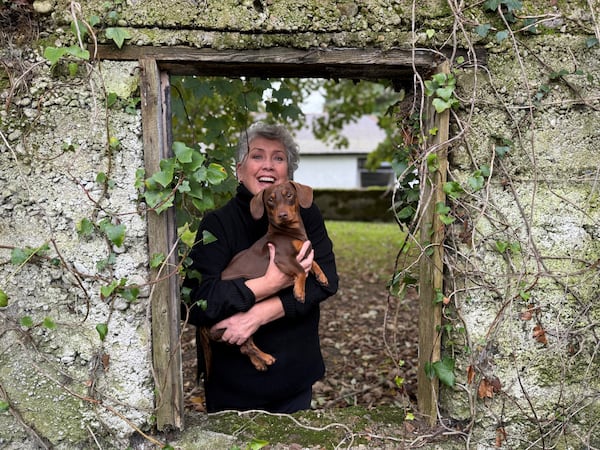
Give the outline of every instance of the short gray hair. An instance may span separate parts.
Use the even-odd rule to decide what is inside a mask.
[[[247,155],[249,151],[249,145],[255,138],[260,137],[281,142],[285,149],[288,162],[288,177],[292,181],[294,172],[298,168],[299,158],[299,148],[293,137],[286,127],[276,124],[269,124],[262,122],[256,122],[250,126],[247,130],[242,131],[238,146],[236,158],[236,163],[241,163]]]

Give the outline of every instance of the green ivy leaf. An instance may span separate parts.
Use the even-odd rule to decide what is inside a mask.
[[[177,191],[180,193],[184,193],[191,192],[190,182],[187,180],[185,180],[178,186]]]
[[[20,265],[26,262],[29,257],[29,256],[23,249],[19,248],[16,248],[11,251],[11,263],[14,265]]]
[[[184,169],[187,173],[196,171],[197,170],[203,165],[206,160],[206,156],[198,151],[194,151],[192,154],[191,162],[187,163],[184,164]]]
[[[89,50],[83,49],[77,45],[73,45],[65,48],[65,53],[73,56],[77,58],[85,60],[89,60],[90,58]]]
[[[495,146],[495,152],[497,156],[501,158],[505,156],[509,151],[510,149],[510,147],[506,146]]]
[[[512,11],[517,10],[522,8],[522,5],[521,1],[517,0],[502,0],[502,3],[506,6],[508,11]]]
[[[58,61],[66,52],[65,48],[48,47],[46,48],[45,48],[43,56],[46,59],[50,62],[53,67]]]
[[[426,161],[429,172],[434,172],[438,170],[440,166],[439,165],[439,159],[437,153],[430,153],[427,157]]]
[[[95,15],[91,15],[88,21],[90,26],[93,27],[99,24],[101,20],[99,16]]]
[[[5,412],[9,410],[10,406],[11,405],[7,402],[3,400],[0,400],[0,412]]]
[[[448,101],[452,96],[454,92],[454,87],[452,86],[446,86],[448,87],[439,88],[435,91],[436,95],[446,101]]]
[[[261,439],[253,438],[251,442],[248,445],[248,449],[251,450],[259,450],[268,445],[269,445],[269,442]]]
[[[23,326],[27,328],[31,328],[33,325],[33,321],[31,317],[29,316],[25,316],[20,319],[20,324]]]
[[[440,221],[445,225],[449,225],[453,223],[456,219],[454,217],[442,214],[440,214],[439,217]]]
[[[493,11],[497,10],[497,9],[502,2],[501,0],[486,0],[484,4],[484,8],[488,10]]]
[[[119,291],[119,295],[126,300],[130,302],[134,302],[137,301],[139,294],[139,287],[135,286],[130,286],[132,287],[123,288],[123,289]]]
[[[56,324],[55,323],[51,318],[47,317],[43,319],[42,326],[47,329],[52,330],[56,328]]]
[[[151,179],[159,184],[164,187],[169,186],[173,180],[176,166],[175,160],[170,159],[161,160],[160,165],[161,170],[152,175]]]
[[[209,210],[214,208],[214,199],[211,193],[207,191],[207,195],[206,195],[201,199],[194,198],[192,199],[192,203],[198,210],[203,211]]]
[[[192,157],[194,150],[186,145],[182,142],[177,141],[173,143],[173,151],[178,161],[182,163],[188,163],[192,162]]]
[[[509,243],[505,241],[500,241],[500,240],[495,242],[495,247],[498,252],[501,253],[501,254],[506,252],[509,246]]]
[[[435,205],[435,213],[439,214],[443,214],[447,215],[451,210],[449,206],[448,206],[443,202],[437,202]]]
[[[162,253],[155,253],[157,254],[153,254],[150,260],[150,267],[154,269],[160,267],[165,260],[165,255]]]
[[[118,48],[121,48],[123,44],[126,39],[130,39],[131,37],[130,33],[126,30],[122,28],[115,27],[115,28],[111,27],[106,29],[106,37],[114,41]]]
[[[207,173],[207,179],[210,184],[215,185],[219,184],[227,178],[227,174],[224,168],[220,164],[211,163],[208,168]]]
[[[508,31],[504,30],[496,33],[496,41],[499,43],[506,39],[508,36]]]
[[[104,341],[106,337],[108,332],[108,328],[107,324],[103,323],[98,323],[95,328],[98,333],[101,340],[102,341]]]
[[[195,242],[196,233],[195,233],[189,228],[189,224],[185,222],[184,226],[183,226],[178,229],[178,233],[179,237],[184,244],[189,248],[192,248]]]
[[[4,290],[0,289],[0,308],[3,308],[8,306],[8,296]]]
[[[213,242],[217,241],[217,238],[210,232],[206,230],[203,230],[202,239],[202,243],[205,245],[209,244]]]
[[[444,182],[443,190],[447,195],[453,198],[458,198],[464,191],[458,182],[454,181],[450,181],[445,183]]]
[[[433,370],[441,382],[449,387],[453,387],[455,383],[455,378],[454,371],[455,363],[454,359],[448,357],[444,357],[441,361],[437,361],[432,364]]]
[[[101,299],[105,299],[111,296],[117,287],[118,285],[117,281],[113,281],[112,283],[106,286],[102,286],[100,289]]]
[[[416,213],[415,209],[411,206],[406,206],[400,210],[396,215],[397,218],[401,220],[403,219],[407,219],[411,217]]]
[[[451,99],[447,101],[444,100],[440,98],[435,98],[432,102],[432,104],[436,110],[438,114],[443,112],[453,107],[453,105],[458,104],[458,103],[455,99]]]
[[[485,37],[488,35],[490,28],[491,30],[491,25],[489,24],[481,24],[476,27],[475,28],[475,32],[481,37]]]
[[[111,242],[118,247],[122,247],[125,236],[126,226],[122,224],[115,225],[110,222],[106,220],[101,223],[101,228]]]
[[[469,177],[467,181],[472,190],[476,192],[482,189],[484,185],[484,178],[478,170],[473,176]]]

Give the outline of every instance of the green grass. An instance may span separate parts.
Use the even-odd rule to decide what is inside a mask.
[[[334,251],[339,272],[350,273],[370,273],[381,279],[389,279],[393,272],[396,257],[402,246],[406,235],[396,223],[335,221],[325,221],[328,233],[334,245]]]

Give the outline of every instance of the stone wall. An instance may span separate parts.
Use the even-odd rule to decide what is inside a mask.
[[[74,16],[95,26],[86,39],[93,53],[93,41],[111,44],[123,37],[125,46],[186,46],[219,50],[270,48],[428,48],[450,54],[459,47],[467,59],[453,60],[460,103],[452,118],[449,179],[463,186],[448,202],[453,223],[447,227],[443,355],[454,359],[456,384],[441,389],[441,423],[456,426],[470,444],[486,448],[499,444],[509,448],[598,446],[598,351],[600,230],[598,153],[600,81],[598,77],[598,7],[589,2],[496,2],[501,8],[487,10],[479,1],[462,9],[454,2],[430,0],[425,2],[368,0],[361,2],[303,1],[173,0],[87,1],[80,4],[63,1],[33,1],[33,9],[1,6],[7,25],[0,32],[0,99],[0,287],[8,305],[0,307],[0,424],[0,444],[6,448],[94,446],[125,448],[134,433],[152,428],[154,404],[148,294],[150,290],[146,221],[140,206],[136,170],[144,166],[137,84],[140,71],[136,61],[107,62],[65,58],[53,66],[42,56],[47,48],[75,50],[79,45],[70,25]],[[532,34],[517,31],[529,18],[538,25]],[[486,62],[473,60],[485,50]]]
[[[148,304],[148,255],[145,217],[139,213],[138,193],[135,187],[135,170],[143,166],[139,109],[127,113],[121,104],[135,93],[136,63],[101,63],[96,67],[81,65],[80,71],[91,71],[74,82],[53,73],[49,65],[37,52],[30,49],[3,46],[2,59],[17,70],[26,70],[26,81],[2,90],[3,103],[11,106],[2,110],[2,144],[0,156],[0,227],[1,289],[6,294],[8,305],[0,309],[0,398],[9,404],[10,410],[0,414],[0,445],[6,448],[23,448],[36,445],[72,446],[96,436],[125,439],[120,446],[125,446],[134,426],[146,426],[151,420],[154,404]],[[102,291],[115,284],[138,289],[137,297],[130,300]],[[110,110],[106,108],[106,92],[116,92],[121,96]]]

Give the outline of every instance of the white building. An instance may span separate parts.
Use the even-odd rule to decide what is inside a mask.
[[[303,129],[296,133],[296,140],[300,149],[300,164],[294,176],[295,181],[312,186],[313,188],[358,189],[370,186],[386,186],[390,182],[392,171],[390,166],[384,166],[376,172],[371,172],[364,168],[367,154],[374,150],[385,137],[385,132],[378,127],[376,116],[364,116],[356,122],[345,126],[340,133],[348,139],[349,144],[348,148],[335,148],[316,139],[312,133],[310,123],[317,118],[318,114],[306,114],[307,124]]]

